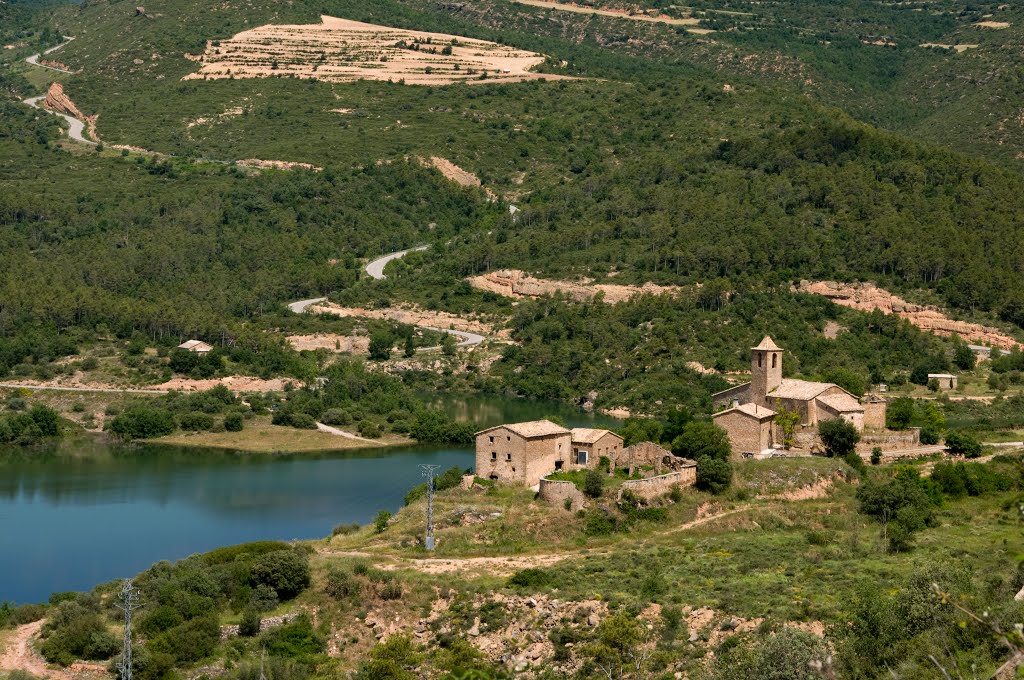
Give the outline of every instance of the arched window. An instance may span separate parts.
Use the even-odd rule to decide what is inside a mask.
[[[776,368],[777,366],[777,354],[772,353],[772,368]]]

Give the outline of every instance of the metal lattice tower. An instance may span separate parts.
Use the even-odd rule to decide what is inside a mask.
[[[434,472],[439,469],[440,465],[421,464],[420,467],[422,471],[422,476],[427,477],[427,509],[426,524],[425,547],[427,551],[434,551],[435,543],[433,532],[433,507],[434,485]]]
[[[115,604],[124,611],[124,634],[122,660],[117,666],[121,673],[121,680],[132,680],[132,612],[141,606],[138,590],[134,587],[131,580],[125,580],[120,595],[120,602]]]

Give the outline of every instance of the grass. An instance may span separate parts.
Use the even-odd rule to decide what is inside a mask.
[[[373,442],[354,440],[340,436],[314,430],[302,430],[290,427],[273,425],[268,415],[245,421],[245,429],[241,432],[207,432],[191,433],[179,432],[149,441],[153,443],[222,449],[259,453],[297,453],[315,451],[358,449],[377,446],[395,446],[411,443],[409,439],[392,435],[385,436]]]

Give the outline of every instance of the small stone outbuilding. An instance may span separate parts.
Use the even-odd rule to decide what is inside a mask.
[[[608,430],[587,428],[575,428],[571,429],[572,449],[571,468],[592,468],[597,466],[602,456],[614,462],[619,456],[623,448],[624,441],[622,437]]]
[[[747,403],[718,412],[712,416],[713,422],[727,432],[735,456],[756,455],[771,449],[774,444],[774,423],[775,411],[752,403]]]
[[[191,352],[199,354],[206,354],[210,352],[214,349],[213,346],[200,340],[192,339],[178,345],[178,349],[182,349]]]
[[[865,430],[884,430],[886,426],[886,413],[887,403],[884,398],[876,394],[869,393],[864,395],[861,401],[864,411],[863,422]]]
[[[956,389],[958,385],[958,380],[957,376],[950,374],[928,374],[928,380],[930,384],[932,380],[935,380],[940,390],[946,391]]]

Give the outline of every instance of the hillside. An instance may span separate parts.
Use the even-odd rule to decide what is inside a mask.
[[[437,553],[428,556],[421,548],[423,499],[366,527],[340,526],[333,537],[292,545],[270,541],[218,549],[171,564],[163,562],[134,577],[145,603],[135,616],[139,676],[157,680],[198,672],[245,679],[261,671],[276,678],[351,677],[362,679],[604,677],[610,667],[618,678],[802,678],[941,678],[939,669],[972,668],[987,678],[1021,646],[1011,627],[1022,611],[1013,597],[1022,584],[1015,499],[1020,493],[1021,465],[1019,453],[983,465],[940,465],[931,481],[910,468],[872,470],[858,486],[916,494],[927,519],[908,541],[897,545],[866,509],[868,496],[851,483],[855,473],[838,460],[781,460],[739,463],[735,490],[718,498],[689,488],[637,505],[627,499],[614,503],[614,477],[606,481],[606,499],[568,510],[535,499],[530,491],[479,486],[440,492],[435,510]],[[80,657],[102,661],[116,654],[116,581],[84,594],[59,594],[50,605],[0,609],[0,626],[20,625],[12,639],[29,639],[41,625],[28,622],[47,616],[41,654],[65,667]],[[975,475],[989,486],[958,493],[947,470]],[[90,631],[92,646],[81,649],[71,631]],[[931,487],[936,504],[919,494]]]

